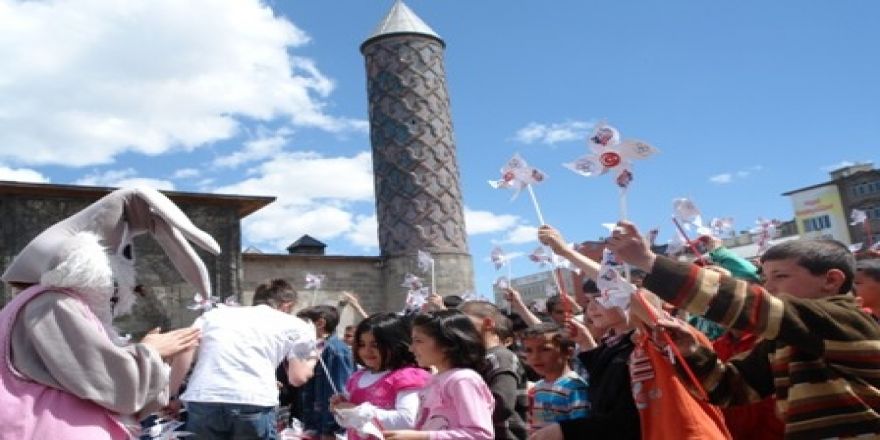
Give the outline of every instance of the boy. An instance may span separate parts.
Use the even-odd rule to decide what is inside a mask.
[[[305,383],[302,390],[303,412],[303,421],[305,430],[313,432],[315,436],[327,440],[335,440],[335,435],[344,433],[344,429],[338,425],[329,407],[329,401],[334,392],[334,387],[341,392],[344,388],[346,382],[354,371],[354,364],[351,349],[340,339],[333,334],[339,322],[339,314],[337,308],[326,305],[317,305],[302,310],[296,315],[314,323],[317,331],[319,341],[323,340],[323,349],[320,357],[331,375],[328,377],[323,366],[317,365],[312,379]]]
[[[471,318],[482,337],[487,353],[487,370],[481,373],[495,399],[495,408],[493,414],[493,422],[496,439],[514,439],[525,440],[527,436],[525,421],[528,405],[526,399],[526,373],[516,354],[505,347],[502,342],[512,337],[512,322],[494,304],[484,301],[467,301],[458,308]]]
[[[868,308],[875,319],[880,318],[880,259],[866,259],[858,261],[857,266],[857,270],[854,281],[856,295],[860,298],[862,307]]]
[[[848,437],[880,433],[880,369],[876,360],[880,357],[880,326],[869,316],[861,311],[849,293],[852,287],[855,263],[846,246],[831,240],[792,240],[772,247],[761,258],[766,288],[656,255],[649,248],[633,224],[621,221],[609,241],[609,246],[621,260],[649,272],[644,285],[665,300],[728,327],[754,333],[764,339],[744,356],[722,363],[712,350],[697,345],[692,334],[681,326],[667,321],[662,324],[670,332],[713,403],[727,405],[749,403],[774,394],[785,425],[785,439]]]
[[[523,342],[527,363],[542,377],[529,392],[529,431],[534,432],[543,427],[557,422],[588,417],[589,403],[587,397],[587,383],[570,369],[569,362],[574,355],[575,345],[558,324],[542,323],[531,327],[525,332]]]

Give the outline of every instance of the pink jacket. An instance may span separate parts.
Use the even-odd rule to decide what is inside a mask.
[[[463,368],[455,368],[434,376],[429,384],[419,392],[421,403],[415,429],[421,431],[428,431],[431,440],[490,440],[494,438],[494,430],[492,416],[494,409],[494,398],[481,376],[471,369]]]
[[[32,381],[16,372],[12,367],[11,354],[11,335],[13,324],[21,309],[33,298],[46,290],[44,286],[33,286],[19,294],[0,311],[0,377],[0,427],[0,440],[57,439],[87,439],[91,440],[128,439],[130,435],[114,413],[92,402],[84,400],[62,390],[51,388]],[[102,325],[83,303],[84,319],[94,322],[96,326]],[[52,289],[66,293],[76,298],[74,292]]]

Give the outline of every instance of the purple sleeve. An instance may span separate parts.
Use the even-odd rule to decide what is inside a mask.
[[[456,428],[429,432],[429,440],[492,440],[494,436],[492,413],[494,406],[494,401],[488,388],[479,376],[475,374],[458,378],[454,378],[448,382],[444,394],[454,397],[454,410],[458,422]]]

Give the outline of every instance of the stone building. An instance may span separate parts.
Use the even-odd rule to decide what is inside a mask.
[[[38,234],[53,224],[79,211],[110,192],[114,188],[12,182],[0,181],[0,267],[5,269],[17,253]],[[195,225],[204,230],[216,239],[223,252],[215,256],[194,247],[207,266],[215,293],[222,297],[241,295],[244,270],[241,257],[241,219],[274,201],[274,197],[262,197],[174,192],[165,191],[166,195],[173,201],[191,218]],[[145,298],[134,315],[143,315],[137,319],[127,318],[118,323],[122,330],[139,334],[157,325],[177,327],[190,324],[196,315],[185,306],[192,302],[194,291],[180,276],[160,247],[152,238],[142,235],[135,239],[138,282],[146,286]],[[0,299],[4,305],[12,294],[4,283],[0,283]]]

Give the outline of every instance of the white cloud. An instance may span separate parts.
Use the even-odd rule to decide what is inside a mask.
[[[347,239],[355,245],[365,249],[378,249],[379,245],[378,240],[378,229],[377,216],[375,214],[368,216],[356,216],[354,223],[346,235]]]
[[[39,172],[35,170],[24,168],[11,168],[0,165],[0,180],[25,182],[40,183],[45,183],[50,182],[48,178],[44,176]]]
[[[728,172],[710,176],[708,180],[712,183],[719,184],[727,184],[731,183],[735,180],[742,180],[747,178],[756,172],[763,170],[763,166],[759,165],[755,165],[750,167],[739,170]]]
[[[498,232],[506,230],[516,225],[519,221],[518,216],[504,214],[498,215],[488,211],[476,211],[465,207],[464,212],[466,225],[468,234],[473,235]]]
[[[373,246],[377,239],[375,225],[370,238],[370,223],[375,224],[373,209],[373,182],[370,152],[362,152],[351,157],[326,157],[314,152],[282,153],[260,164],[251,171],[253,176],[235,184],[213,189],[219,193],[277,196],[276,202],[246,218],[243,223],[244,233],[252,243],[268,243],[281,250],[305,233],[324,241],[343,236],[364,249]],[[371,215],[361,213],[369,210]]]
[[[364,121],[333,117],[325,112],[325,99],[334,87],[333,81],[321,73],[312,60],[287,53],[309,42],[308,35],[258,0],[156,0],[136,3],[101,0],[61,2],[31,2],[0,0],[0,59],[4,60],[0,81],[0,156],[21,163],[78,166],[111,162],[116,154],[127,151],[155,155],[175,149],[189,150],[234,136],[239,130],[239,118],[261,121],[284,119],[296,126],[311,126],[334,132],[367,129]]]
[[[162,190],[175,190],[174,183],[168,180],[140,177],[133,168],[118,170],[109,170],[102,173],[96,172],[85,176],[75,181],[75,184],[82,185],[96,186],[115,187],[147,186]]]
[[[519,225],[508,231],[506,235],[499,243],[506,244],[522,244],[532,242],[537,242],[537,227],[525,225]]]
[[[197,169],[193,168],[183,168],[175,171],[172,175],[174,179],[181,179],[192,178],[197,177],[201,175],[201,171]]]
[[[234,184],[218,188],[215,192],[254,195],[274,195],[279,197],[279,202],[286,204],[308,204],[317,199],[339,200],[348,202],[361,201],[372,201],[374,191],[371,158],[370,152],[362,152],[350,157],[325,157],[315,152],[290,152],[280,154],[254,168],[252,173],[256,176]]]
[[[595,122],[583,121],[568,121],[561,123],[551,123],[547,124],[531,122],[516,132],[514,139],[520,142],[528,144],[538,142],[551,145],[556,143],[581,139],[585,139],[593,127]]]
[[[709,179],[710,182],[718,184],[726,184],[731,182],[733,178],[732,173],[725,173],[712,176]]]
[[[277,133],[269,135],[263,134],[252,140],[245,142],[244,148],[229,155],[216,158],[213,163],[217,167],[231,167],[233,168],[245,163],[262,160],[279,154],[289,139],[290,130],[279,130]]]

